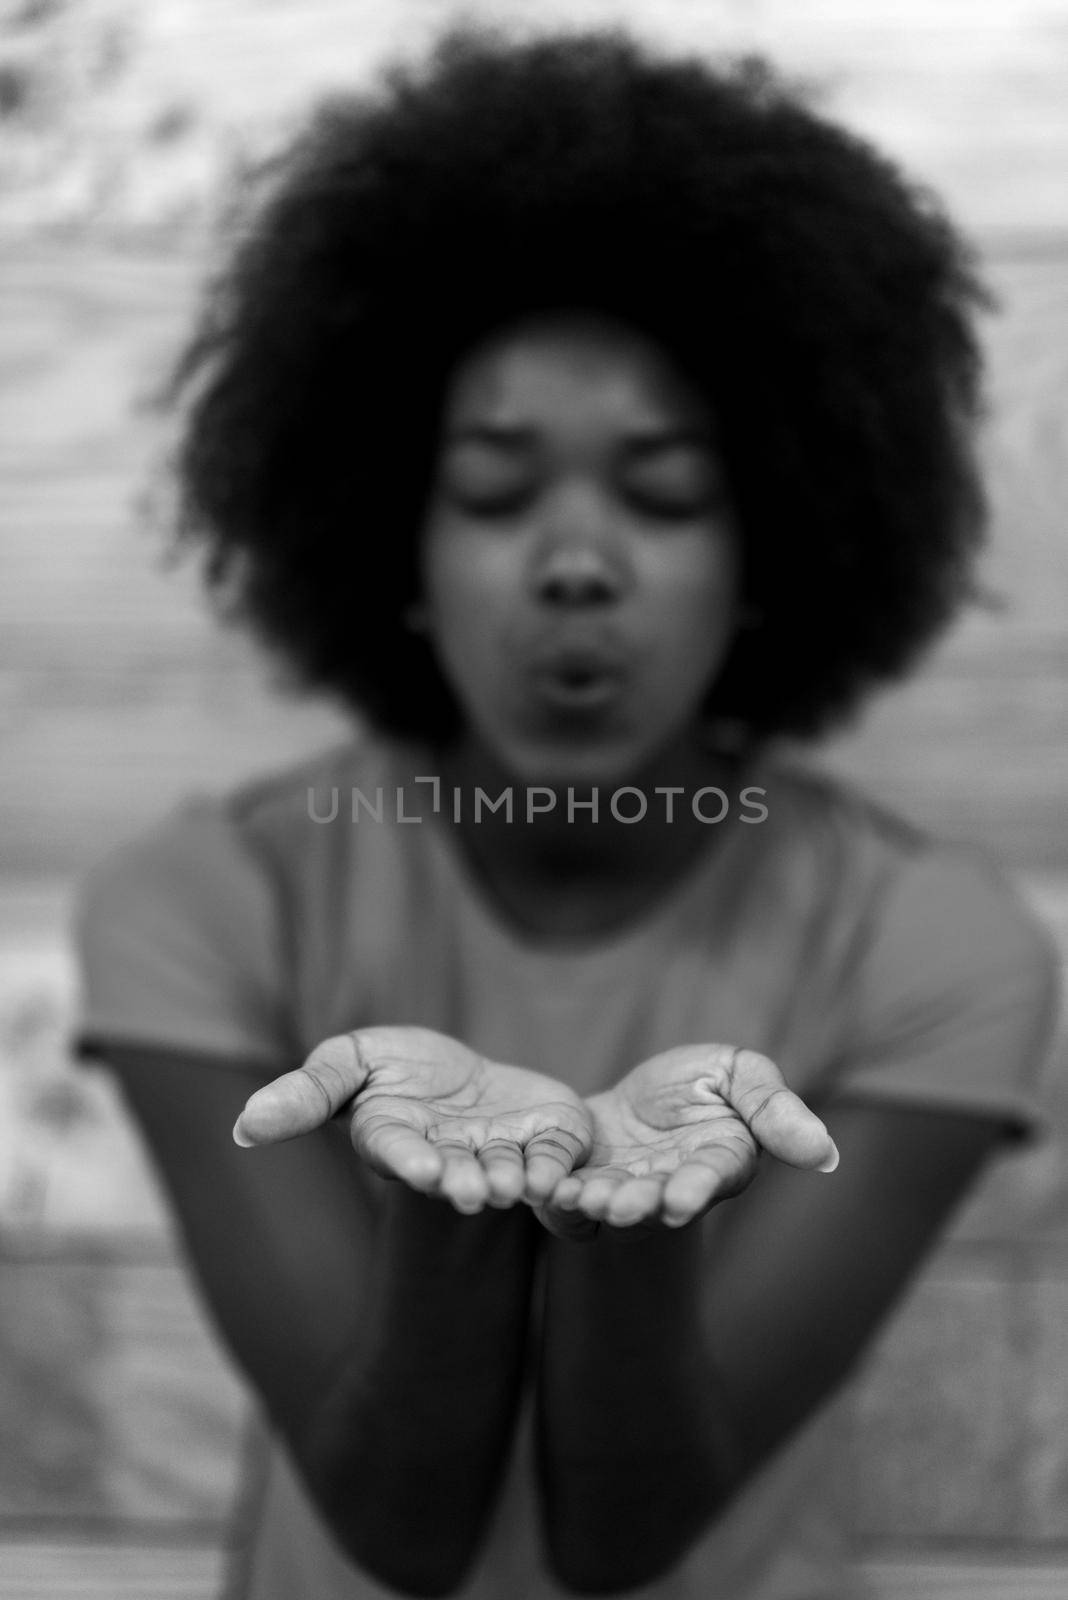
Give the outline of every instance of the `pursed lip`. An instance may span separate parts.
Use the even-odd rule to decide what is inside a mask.
[[[606,640],[563,638],[558,636],[543,643],[525,659],[527,681],[537,701],[556,717],[587,719],[592,716],[603,717],[621,701],[631,673],[631,658]]]
[[[525,653],[528,670],[536,677],[577,683],[585,679],[621,679],[627,675],[630,655],[613,642],[597,638],[556,635],[537,644]]]

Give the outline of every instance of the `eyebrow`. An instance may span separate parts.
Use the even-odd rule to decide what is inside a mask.
[[[444,442],[450,446],[461,445],[467,443],[481,443],[506,448],[523,448],[533,446],[536,442],[536,431],[529,427],[480,422],[461,425],[448,431]]]
[[[690,448],[713,453],[715,446],[707,432],[696,427],[673,426],[629,433],[621,440],[625,449],[635,454],[645,455],[678,448]],[[537,430],[529,426],[480,422],[460,425],[446,433],[446,446],[456,446],[468,443],[479,443],[506,449],[528,449],[537,444]]]
[[[716,445],[707,431],[694,427],[676,426],[670,428],[631,433],[625,437],[625,445],[635,453],[644,454],[679,448],[686,448],[713,453]]]

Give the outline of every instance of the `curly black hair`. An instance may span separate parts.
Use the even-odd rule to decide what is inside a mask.
[[[451,27],[425,57],[388,68],[370,91],[320,100],[285,148],[251,172],[243,222],[161,394],[183,414],[175,466],[177,544],[200,543],[209,590],[280,653],[305,683],[332,690],[388,732],[443,741],[458,725],[459,711],[428,647],[403,624],[418,589],[417,549],[445,387],[457,360],[489,331],[537,311],[578,307],[616,317],[654,337],[712,405],[743,541],[743,598],[764,620],[741,636],[708,694],[708,713],[737,722],[752,739],[813,736],[847,720],[871,685],[901,677],[977,589],[971,573],[986,519],[973,427],[983,412],[975,312],[990,303],[970,250],[932,197],[857,137],[824,119],[759,56],[721,63],[659,54],[624,31],[555,32],[519,39],[470,25]]]

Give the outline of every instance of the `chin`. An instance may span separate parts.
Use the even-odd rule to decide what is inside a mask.
[[[516,781],[530,787],[542,786],[556,790],[597,788],[605,792],[605,801],[613,790],[634,781],[647,764],[649,753],[617,740],[610,744],[594,740],[588,736],[566,741],[532,741],[521,749],[509,753],[508,767],[516,776]]]

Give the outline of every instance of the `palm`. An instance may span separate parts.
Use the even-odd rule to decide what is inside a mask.
[[[448,1036],[422,1028],[382,1027],[324,1041],[299,1071],[287,1075],[254,1096],[243,1120],[259,1117],[258,1143],[293,1137],[338,1116],[349,1116],[353,1147],[378,1174],[400,1179],[425,1192],[440,1192],[461,1210],[479,1210],[483,1204],[509,1205],[522,1197],[541,1201],[588,1151],[593,1130],[582,1100],[571,1090],[546,1075],[491,1061]]]
[[[552,1209],[625,1227],[657,1219],[673,1226],[686,1223],[716,1202],[741,1192],[753,1179],[762,1149],[795,1166],[810,1167],[825,1161],[833,1145],[822,1123],[786,1086],[777,1068],[765,1056],[720,1045],[680,1046],[640,1064],[610,1090],[587,1101],[595,1131],[590,1156],[581,1170],[560,1181],[552,1197]]]
[[[413,1029],[377,1031],[401,1035],[401,1049],[378,1054],[365,1089],[357,1097],[351,1119],[354,1148],[379,1172],[397,1176],[397,1162],[413,1164],[414,1175],[438,1176],[443,1161],[450,1199],[507,1203],[523,1195],[540,1200],[589,1148],[592,1129],[581,1098],[551,1077],[518,1067],[491,1062],[450,1038]]]

